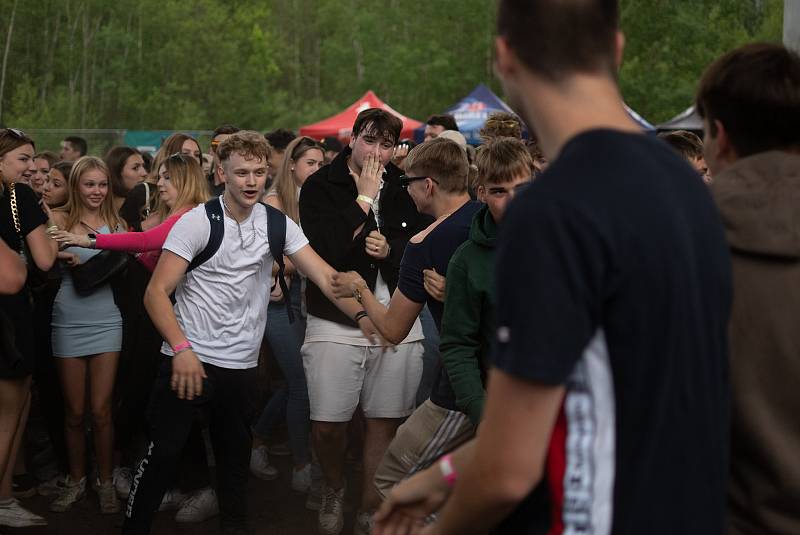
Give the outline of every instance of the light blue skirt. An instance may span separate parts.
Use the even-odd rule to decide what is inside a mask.
[[[81,296],[75,290],[69,269],[64,268],[61,285],[54,302],[52,320],[52,347],[54,357],[76,357],[89,356],[107,352],[120,352],[122,343],[122,320],[120,312],[114,301],[112,289],[108,284],[101,287],[88,296]],[[68,251],[78,253],[84,261],[94,255],[100,251],[69,247]]]

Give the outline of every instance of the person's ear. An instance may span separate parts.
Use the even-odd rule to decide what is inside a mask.
[[[217,167],[215,172],[221,183],[225,183],[226,181],[226,175],[222,163],[220,163]]]
[[[515,73],[518,67],[518,60],[515,53],[510,46],[506,38],[498,35],[495,39],[495,52],[494,69],[497,76],[502,79],[510,77]]]
[[[732,143],[726,128],[720,120],[716,119],[715,118],[714,123],[716,130],[715,142],[716,154],[714,155],[717,161],[725,161],[730,162],[735,161],[738,157],[735,148]]]
[[[624,54],[624,49],[626,40],[625,35],[622,31],[618,30],[615,37],[615,59],[617,72],[620,68],[621,70]]]

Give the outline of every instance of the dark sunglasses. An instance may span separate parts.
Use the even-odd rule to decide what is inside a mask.
[[[402,188],[408,188],[411,183],[415,181],[422,180],[429,178],[438,185],[439,181],[431,177],[427,176],[409,176],[404,174],[399,177],[399,183]]]
[[[26,139],[27,135],[22,131],[18,129],[10,128],[3,129],[7,132],[11,133],[12,135],[18,139]]]
[[[178,160],[185,164],[189,164],[189,159],[190,157],[179,152],[176,152],[168,157],[167,159],[170,160]]]

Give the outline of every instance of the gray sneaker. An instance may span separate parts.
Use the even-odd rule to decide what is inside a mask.
[[[371,513],[359,511],[356,516],[355,521],[353,535],[370,535],[373,526],[372,515]]]
[[[343,515],[345,491],[345,486],[337,490],[324,484],[322,495],[322,501],[318,519],[318,527],[320,535],[339,535],[343,529],[344,521]]]
[[[120,504],[113,478],[103,483],[97,480],[94,488],[98,495],[100,507],[100,512],[103,514],[114,514],[120,512]]]
[[[50,505],[49,510],[55,512],[65,512],[70,510],[73,505],[85,497],[86,491],[86,476],[77,482],[73,482],[68,475],[63,488],[56,499]]]

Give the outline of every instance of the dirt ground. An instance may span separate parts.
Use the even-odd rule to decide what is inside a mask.
[[[290,458],[271,456],[270,461],[282,472],[279,479],[267,482],[251,476],[249,480],[249,512],[254,535],[309,535],[317,533],[316,512],[308,510],[304,507],[306,495],[292,491],[290,485],[291,473]],[[48,511],[48,504],[54,497],[35,497],[21,501],[24,506],[45,517],[50,524],[45,527],[12,529],[3,527],[0,532],[5,535],[86,535],[119,533],[123,518],[122,514],[105,516],[99,514],[97,498],[93,492],[89,492],[86,498],[79,503],[69,513],[53,513]],[[192,535],[210,535],[218,533],[218,517],[199,524],[181,524],[174,521],[175,512],[158,512],[152,530],[153,535],[181,534]],[[346,507],[344,535],[352,533],[355,507]],[[351,473],[349,488],[357,488],[358,474]],[[347,498],[348,504],[357,504],[355,495]]]

